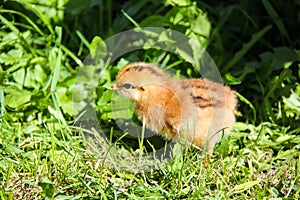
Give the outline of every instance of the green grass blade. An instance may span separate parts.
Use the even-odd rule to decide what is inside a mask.
[[[241,101],[245,103],[250,107],[253,112],[253,123],[254,123],[256,122],[257,112],[255,108],[251,102],[243,96],[237,92],[235,92],[235,93],[239,99]]]
[[[4,112],[4,92],[2,88],[2,87],[4,84],[7,74],[8,73],[4,71],[3,73],[2,69],[0,65],[0,126],[2,123],[2,119]]]
[[[112,21],[113,23],[112,15],[113,17],[112,10],[113,10],[112,7],[112,0],[104,1],[107,3],[106,6],[107,15],[106,15],[107,17],[106,18],[108,26],[108,27],[112,27]],[[106,24],[105,22],[104,24]]]
[[[258,32],[254,34],[249,42],[243,45],[242,49],[238,51],[235,55],[232,60],[229,61],[227,65],[223,69],[225,72],[231,69],[234,65],[238,63],[238,62],[249,50],[263,35],[269,31],[272,27],[271,25],[268,25]]]
[[[274,81],[274,85],[273,83],[266,95],[265,98],[269,98],[274,92],[277,88],[279,88],[283,81],[287,76],[287,74],[291,72],[291,70],[289,69],[284,69],[280,74],[276,81]]]
[[[268,0],[263,0],[262,2],[269,15],[273,20],[276,25],[279,29],[280,31],[288,41],[290,45],[291,44],[292,44],[291,40],[288,33],[287,29],[286,29],[284,24],[278,15],[275,10],[269,2]]]
[[[58,51],[57,57],[55,61],[53,59],[52,61],[53,65],[55,62],[55,65],[52,72],[52,78],[51,87],[50,91],[53,92],[55,91],[59,76],[60,69],[62,57],[62,52],[60,48],[60,47],[58,48],[53,48],[52,50],[52,54],[51,58],[56,57],[56,51]],[[62,35],[62,31],[61,27],[56,27],[56,31],[58,35],[58,37],[56,41],[56,45],[59,46],[60,46],[61,39]]]
[[[52,59],[51,63],[55,63],[55,66],[53,67],[52,74],[52,79],[50,87],[50,91],[57,116],[57,117],[59,120],[66,128],[69,133],[71,132],[63,115],[60,109],[60,105],[56,94],[56,88],[58,81],[60,72],[62,57],[62,50],[61,50],[60,46],[62,35],[62,28],[60,27],[56,27],[55,30],[58,36],[57,35],[56,45],[60,47],[56,47],[53,48],[50,57],[51,61]],[[56,56],[56,52],[58,52],[57,54]]]
[[[4,93],[2,89],[0,89],[0,126],[2,123],[2,119],[4,111]]]
[[[272,123],[277,123],[277,122],[272,106],[270,100],[267,98],[265,98],[264,101],[263,106],[266,111],[267,115],[269,119]]]
[[[78,36],[88,49],[90,48],[90,43],[88,41],[80,31],[76,31],[76,33]]]
[[[27,7],[31,7],[33,8],[32,10],[39,19],[40,20],[42,21],[42,24],[46,26],[52,35],[53,32],[54,34],[53,25],[51,24],[51,20],[47,14],[42,11],[38,6],[35,6],[33,7],[32,3],[28,3],[24,1],[23,0],[23,4],[27,6]]]
[[[233,188],[234,193],[240,193],[253,187],[261,182],[261,180],[256,180],[254,181],[250,181],[237,185]]]
[[[63,51],[75,61],[78,66],[84,66],[81,60],[71,51],[66,47],[65,46],[61,44],[60,46]]]
[[[60,48],[58,51],[57,57],[54,68],[52,72],[52,79],[51,84],[50,91],[53,92],[55,91],[59,76],[60,68],[61,64],[61,60],[62,54]],[[53,51],[57,50],[56,48],[51,51]]]
[[[9,21],[1,15],[0,14],[0,19],[2,22],[4,24],[13,32],[17,35],[19,34],[19,30]]]
[[[2,9],[4,10],[0,10],[0,12],[5,13],[6,13],[16,14],[22,17],[33,27],[36,32],[37,32],[42,36],[46,36],[37,25],[27,16],[22,13],[16,11],[10,10],[6,10]],[[7,21],[3,16],[0,15],[0,19],[4,22],[5,22],[5,24],[9,26],[9,27],[13,32],[18,33],[18,29],[14,26],[13,26],[11,22]],[[6,21],[3,21],[3,17],[6,20]]]
[[[128,20],[133,24],[135,24],[133,25],[137,28],[141,28],[139,24],[130,16],[123,10],[121,10],[121,11]]]

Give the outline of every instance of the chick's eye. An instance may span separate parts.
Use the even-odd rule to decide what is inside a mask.
[[[127,83],[122,86],[126,89],[131,89],[136,88],[131,84]]]

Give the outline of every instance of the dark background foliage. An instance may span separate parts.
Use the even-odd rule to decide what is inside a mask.
[[[290,125],[294,128],[299,128],[298,113],[290,114],[291,107],[286,108],[283,99],[289,97],[292,91],[297,91],[299,79],[299,32],[296,28],[300,26],[299,6],[298,0],[281,2],[273,1],[254,1],[244,0],[242,1],[230,1],[226,3],[215,1],[202,1],[193,3],[206,12],[213,28],[207,42],[204,44],[224,77],[225,83],[229,84],[246,99],[246,102],[240,101],[239,109],[242,114],[239,120],[257,123],[269,121],[285,125]],[[13,1],[4,1],[1,8],[14,10],[23,13],[33,21],[40,25],[41,31],[53,38],[53,30],[48,26],[62,26],[63,34],[60,42],[82,60],[89,54],[89,50],[84,44],[91,42],[96,35],[105,39],[122,31],[134,28],[134,24],[126,17],[129,16],[142,27],[147,26],[156,26],[170,28],[184,33],[190,27],[172,23],[171,19],[174,13],[182,11],[188,7],[179,1],[165,3],[161,1],[111,1],[89,0],[84,3],[80,0],[68,1],[64,6],[63,16],[59,16],[59,8],[55,8],[58,16],[52,15],[50,23],[46,24],[39,18],[39,14],[30,10],[29,5]],[[26,30],[28,23],[23,17],[10,13],[3,13],[4,17],[21,25],[19,30]],[[51,44],[53,40],[49,40],[34,44],[38,49]],[[71,68],[76,69],[77,63],[70,59]],[[51,7],[50,4],[36,3],[43,8]],[[145,60],[145,55],[136,55],[136,59]],[[148,56],[156,56],[148,52]]]

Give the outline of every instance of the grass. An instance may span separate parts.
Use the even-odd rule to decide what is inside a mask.
[[[264,197],[292,197],[296,199],[299,194],[299,139],[287,131],[285,136],[281,136],[282,132],[287,130],[268,123],[262,124],[257,127],[238,123],[233,134],[228,139],[228,152],[216,151],[211,157],[191,149],[182,153],[156,168],[149,168],[147,171],[145,162],[139,170],[133,163],[137,164],[138,160],[130,159],[130,162],[120,161],[121,150],[116,150],[114,146],[105,151],[99,150],[104,155],[97,154],[86,146],[81,137],[70,136],[70,140],[59,138],[59,134],[66,134],[61,125],[54,128],[46,126],[46,131],[36,130],[40,133],[25,133],[20,130],[21,124],[14,126],[20,128],[2,129],[2,144],[7,144],[11,141],[19,141],[17,146],[13,145],[2,146],[1,165],[3,176],[3,189],[1,195],[8,197],[12,196],[16,198],[28,198],[55,197],[55,199],[98,198],[108,199],[117,198],[159,197],[168,198],[196,198],[200,196],[206,198],[212,197],[225,199],[234,198],[247,199],[251,198],[260,199]],[[118,151],[116,158],[110,156]],[[296,145],[287,150],[288,145]],[[15,132],[14,137],[9,133]],[[279,137],[274,136],[274,131]],[[4,137],[9,141],[4,141]]]
[[[37,1],[4,1],[0,8],[1,27],[0,32],[0,120],[0,199],[136,199],[140,198],[193,199],[300,199],[300,143],[299,108],[300,98],[299,39],[291,43],[292,38],[300,38],[297,30],[292,29],[300,22],[294,17],[297,3],[293,1],[286,5],[289,9],[285,10],[278,5],[266,0],[261,3],[244,1],[226,6],[214,1],[207,3],[203,2],[196,4],[189,1],[138,1],[129,1],[123,5],[114,6],[113,1],[95,1],[91,4],[66,3],[64,8],[61,1],[47,4]],[[108,55],[108,48],[103,39],[136,26],[158,26],[180,31],[207,49],[220,70],[225,82],[238,92],[240,115],[232,133],[216,146],[212,155],[207,155],[200,150],[190,148],[182,149],[175,144],[172,157],[160,161],[150,153],[145,155],[140,153],[164,148],[166,144],[159,138],[153,137],[145,139],[133,137],[130,132],[120,130],[119,123],[128,123],[131,118],[139,125],[133,112],[123,112],[131,105],[108,89],[114,82],[116,74],[122,66],[130,62],[140,60],[167,65],[168,69],[174,69],[176,75],[195,76],[200,65],[194,62],[188,51],[178,44],[176,49],[177,55],[157,49],[147,49],[131,52],[107,66],[110,60],[101,59]],[[81,119],[78,115],[87,103],[96,111],[96,121],[88,112],[80,117],[90,120],[91,125],[99,128],[80,127]],[[87,65],[85,58],[87,54],[98,57],[96,69],[93,65]],[[169,42],[175,42],[171,36],[166,31],[159,38]],[[146,135],[151,133],[143,128],[137,130],[137,135]],[[102,79],[97,80],[95,89],[95,77],[100,70]],[[99,17],[96,24],[84,23]],[[146,45],[153,44],[154,37],[148,39]],[[107,51],[97,53],[98,45]],[[110,25],[104,32],[105,18]],[[196,48],[192,48],[193,54],[199,54]],[[261,9],[266,9],[261,20]],[[117,111],[121,119],[113,116]]]

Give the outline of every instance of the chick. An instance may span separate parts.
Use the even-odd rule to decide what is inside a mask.
[[[230,88],[221,84],[205,79],[185,79],[177,80],[170,77],[161,69],[151,64],[139,62],[141,63],[133,63],[126,66],[121,70],[117,76],[115,85],[111,86],[111,90],[117,90],[124,96],[131,100],[135,106],[135,110],[140,120],[144,120],[147,127],[169,140],[173,140],[187,144],[191,144],[201,148],[207,149],[210,154],[215,144],[219,141],[223,133],[229,133],[235,121],[235,116],[234,114],[237,102],[235,94]]]

